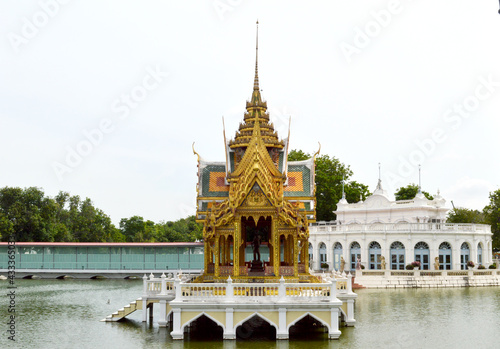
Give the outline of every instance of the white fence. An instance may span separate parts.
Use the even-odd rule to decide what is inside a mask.
[[[362,224],[342,224],[338,225],[334,223],[314,223],[310,228],[311,231],[320,232],[374,232],[378,231],[383,232],[411,232],[432,231],[463,232],[482,232],[487,233],[491,232],[490,226],[482,224],[443,223],[406,223],[384,223]]]
[[[336,301],[338,295],[347,294],[352,294],[352,275],[341,274],[323,275],[321,283],[286,283],[283,277],[276,283],[244,283],[234,282],[230,277],[224,283],[191,283],[178,277],[168,277],[164,274],[158,278],[152,274],[148,277],[144,274],[143,281],[143,295],[148,298],[163,297],[178,301],[194,301],[219,299],[223,301],[255,300],[282,301]]]

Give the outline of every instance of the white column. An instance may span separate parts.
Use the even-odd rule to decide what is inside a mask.
[[[183,333],[181,330],[181,309],[179,308],[175,308],[177,309],[173,309],[173,330],[171,333],[172,338],[175,339],[183,339]]]
[[[224,339],[236,339],[236,336],[234,330],[234,316],[233,318],[234,313],[234,309],[232,308],[226,308],[226,323],[223,336]]]
[[[166,307],[167,303],[166,300],[163,299],[159,301],[160,313],[160,317],[158,323],[160,328],[161,327],[166,327],[167,322],[166,315]]]
[[[347,305],[347,318],[345,322],[346,324],[346,326],[354,326],[354,325],[356,321],[354,317],[354,300],[352,299],[348,299],[347,301],[346,299]]]
[[[339,309],[338,307],[335,307],[331,308],[331,324],[329,334],[329,338],[332,339],[338,339],[341,334],[341,332],[339,329]]]
[[[287,309],[285,308],[279,308],[279,321],[277,335],[277,339],[288,339],[289,335],[287,329],[287,324],[286,317]]]
[[[147,297],[143,297],[142,300],[142,321],[145,322],[147,321]]]
[[[145,322],[147,321],[147,277],[145,273],[142,279],[143,279],[143,287],[142,306],[142,321]]]
[[[143,296],[147,296],[147,277],[145,273],[142,279],[143,279]]]
[[[460,246],[461,248],[459,240],[454,240],[456,241],[452,247],[452,270],[460,270],[460,259],[461,257],[460,253],[461,251]]]

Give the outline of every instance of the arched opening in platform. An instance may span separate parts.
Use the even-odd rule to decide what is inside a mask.
[[[196,318],[184,327],[184,331],[188,332],[190,341],[194,340],[211,341],[219,341],[223,339],[223,328],[215,321],[211,318],[205,314],[203,314]]]
[[[289,338],[290,340],[294,339],[311,341],[318,340],[323,340],[327,335],[328,331],[328,327],[326,326],[319,320],[309,314],[307,314],[301,318],[289,327]]]
[[[246,320],[236,327],[236,335],[237,339],[247,339],[252,338],[253,341],[274,341],[276,338],[276,330],[275,326],[266,319],[256,314]]]

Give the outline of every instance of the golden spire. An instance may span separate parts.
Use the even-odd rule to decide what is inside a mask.
[[[256,23],[256,54],[255,71],[254,84],[251,102],[252,105],[256,106],[262,103],[260,92],[259,84],[258,71],[258,20]]]
[[[258,20],[256,23],[256,51],[255,74],[253,90],[251,100],[246,102],[246,112],[244,115],[243,123],[241,123],[234,139],[229,142],[229,147],[233,149],[238,148],[243,148],[248,146],[252,137],[260,137],[264,140],[266,147],[283,149],[284,145],[284,142],[279,140],[273,124],[270,122],[269,115],[267,112],[267,102],[263,101],[262,100],[260,92],[258,74]],[[253,132],[257,123],[259,127],[257,132]]]
[[[256,29],[256,56],[255,71],[254,86],[254,90],[259,90],[258,71],[258,20],[256,23],[257,28]]]

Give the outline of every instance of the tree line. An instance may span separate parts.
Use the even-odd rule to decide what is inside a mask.
[[[25,188],[5,187],[0,190],[0,237],[2,241],[8,241],[11,236],[15,236],[15,241],[38,242],[181,242],[201,240],[202,236],[202,226],[195,222],[195,217],[191,216],[175,221],[162,222],[156,223],[139,216],[121,219],[118,229],[112,222],[109,216],[100,209],[95,207],[89,198],[82,200],[78,195],[72,196],[65,192],[60,192],[53,198],[46,196],[42,189],[34,187]]]

